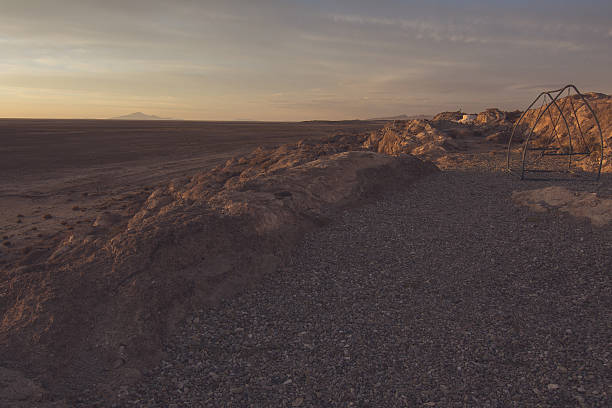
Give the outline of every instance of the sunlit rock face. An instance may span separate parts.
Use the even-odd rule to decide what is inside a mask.
[[[517,132],[524,136],[536,124],[532,138],[535,146],[544,146],[553,138],[559,138],[552,143],[558,143],[564,146],[569,146],[568,135],[568,128],[572,135],[572,144],[575,151],[583,151],[585,142],[593,153],[592,157],[576,164],[586,169],[592,169],[593,165],[599,162],[600,153],[599,130],[593,115],[578,95],[573,95],[559,99],[557,103],[567,121],[563,120],[555,106],[551,107],[550,111],[543,114],[541,119],[536,123],[537,118],[542,110],[534,109],[527,111]],[[600,124],[604,142],[604,156],[602,168],[603,173],[612,171],[612,96],[600,93],[584,93],[585,98],[596,114]],[[553,126],[556,122],[556,137],[553,133]],[[581,132],[584,136],[584,142],[580,136]]]
[[[370,136],[364,143],[364,147],[381,153],[390,154],[406,153],[411,154],[428,159],[436,159],[443,155],[449,151],[457,150],[458,148],[453,139],[447,132],[438,128],[433,121],[421,120],[412,120],[408,121],[395,121],[386,125],[385,127],[378,131],[372,132]]]

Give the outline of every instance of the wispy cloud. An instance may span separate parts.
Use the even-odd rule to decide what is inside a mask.
[[[528,0],[516,0],[511,3],[474,0],[467,2],[444,2],[380,0],[376,3],[348,0],[329,2],[269,0],[252,1],[134,0],[126,1],[42,0],[0,1],[0,104],[3,116],[43,113],[45,109],[66,116],[117,116],[125,106],[158,106],[157,114],[190,119],[217,119],[241,117],[288,120],[381,116],[392,113],[430,113],[460,105],[473,111],[496,104],[509,108],[519,108],[541,84],[576,82],[590,90],[612,92],[611,64],[612,30],[609,19],[612,4],[603,0],[587,0],[598,5],[589,7],[567,0],[531,4],[527,14],[517,9]]]
[[[403,30],[411,34],[414,39],[469,45],[488,45],[551,49],[570,51],[583,51],[592,47],[578,36],[576,40],[558,38],[558,33],[573,34],[583,32],[601,34],[603,29],[586,25],[540,24],[528,20],[510,21],[495,21],[495,19],[486,19],[469,17],[464,22],[456,22],[430,21],[419,19],[384,18],[355,15],[342,15],[334,14],[329,17],[336,23],[378,26],[383,28]],[[542,33],[548,34],[551,38],[543,38]],[[499,27],[507,28],[500,34]]]

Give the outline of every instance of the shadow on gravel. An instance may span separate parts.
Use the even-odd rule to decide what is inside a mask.
[[[528,190],[534,186],[500,173],[453,170],[442,172],[417,181],[411,188],[389,194],[383,199],[345,212],[330,224],[306,235],[287,263],[236,298],[228,299],[210,311],[201,311],[188,318],[165,347],[166,361],[151,371],[139,385],[126,389],[121,398],[122,404],[233,406],[543,406],[606,406],[610,404],[609,340],[612,336],[611,228],[596,228],[587,221],[556,212],[537,213],[512,204],[512,190]]]

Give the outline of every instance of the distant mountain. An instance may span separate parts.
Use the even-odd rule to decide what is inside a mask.
[[[375,118],[367,119],[368,120],[404,120],[423,119],[430,119],[433,117],[430,115],[411,115],[411,116],[404,114],[401,115]]]
[[[130,114],[112,118],[110,119],[115,120],[174,120],[176,119],[160,117],[155,115],[148,115],[141,112],[136,112]]]

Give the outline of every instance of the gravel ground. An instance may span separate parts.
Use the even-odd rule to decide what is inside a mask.
[[[336,221],[307,235],[285,266],[238,296],[190,318],[166,346],[167,359],[133,388],[120,388],[120,406],[293,407],[536,407],[612,407],[612,228],[593,228],[588,222],[557,213],[536,214],[514,206],[510,200],[512,190],[544,187],[550,183],[521,182],[499,172],[447,171],[424,179],[377,202],[339,214]],[[584,183],[570,188],[591,189],[593,184]]]

